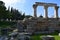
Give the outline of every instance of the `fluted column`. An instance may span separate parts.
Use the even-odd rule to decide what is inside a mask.
[[[33,6],[34,10],[34,17],[37,17],[37,11],[36,13],[37,9],[37,5],[34,4]]]
[[[54,7],[55,9],[54,14],[54,18],[58,18],[58,8],[60,7],[56,6]]]
[[[44,6],[44,17],[47,18],[48,18],[48,6]]]

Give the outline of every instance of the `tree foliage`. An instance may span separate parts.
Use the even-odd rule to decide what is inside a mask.
[[[6,11],[5,3],[1,1],[0,2],[0,18],[4,18]]]
[[[22,13],[18,11],[18,10],[13,8],[12,6],[10,10],[10,8],[9,6],[7,10],[6,11],[5,3],[2,1],[0,1],[0,19],[8,19],[6,18],[10,19],[15,20],[13,19],[18,20],[23,20],[26,16],[27,18],[31,16],[30,15],[28,16],[24,15],[26,14],[24,12],[22,16]]]

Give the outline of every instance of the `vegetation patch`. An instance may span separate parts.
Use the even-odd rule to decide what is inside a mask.
[[[42,40],[41,37],[42,36],[44,35],[33,35],[32,37],[31,35],[31,40]],[[55,40],[60,40],[60,36],[56,35],[51,35],[54,36]]]

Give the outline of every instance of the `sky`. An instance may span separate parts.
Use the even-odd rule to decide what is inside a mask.
[[[5,4],[5,5],[8,9],[9,6],[17,9],[20,11],[25,12],[26,15],[32,15],[33,16],[34,11],[32,6],[34,6],[32,5],[36,2],[41,2],[52,3],[56,3],[59,7],[60,5],[60,0],[0,0],[6,3]],[[44,7],[42,6],[38,6],[37,9],[37,16],[43,15],[44,17]],[[54,7],[49,7],[48,10],[48,15],[49,17],[53,17],[54,15]],[[58,13],[58,14],[60,18],[60,13],[59,15],[60,11],[60,7]]]

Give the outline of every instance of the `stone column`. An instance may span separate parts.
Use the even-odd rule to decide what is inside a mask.
[[[60,7],[56,6],[54,7],[55,9],[54,14],[54,18],[58,18],[58,8]]]
[[[37,5],[34,4],[33,6],[34,10],[34,17],[37,17],[37,12],[36,14],[37,9]]]
[[[48,6],[44,6],[44,17],[47,18],[48,18]]]

